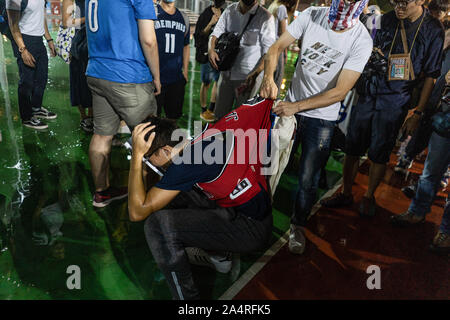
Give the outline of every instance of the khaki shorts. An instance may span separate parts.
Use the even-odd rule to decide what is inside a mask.
[[[88,85],[92,93],[93,99],[94,133],[99,135],[108,136],[115,135],[119,128],[121,119],[125,121],[131,131],[149,115],[156,115],[157,110],[157,106],[154,94],[154,88],[153,83],[135,84],[131,83],[129,84],[113,82],[106,80],[91,77],[87,77]]]

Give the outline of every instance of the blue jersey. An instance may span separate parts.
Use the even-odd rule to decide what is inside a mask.
[[[93,77],[120,83],[146,83],[152,81],[152,77],[141,47],[139,39],[138,24],[137,20],[156,20],[153,0],[86,0],[86,21],[89,56],[89,60],[86,75]]]
[[[184,46],[189,45],[189,38],[190,34],[189,29],[189,22],[186,22],[181,12],[177,8],[175,14],[171,15],[166,12],[158,5],[157,8],[158,14],[157,21],[155,21],[155,30],[158,44],[159,54],[161,84],[165,85],[177,82],[182,79],[183,53]]]

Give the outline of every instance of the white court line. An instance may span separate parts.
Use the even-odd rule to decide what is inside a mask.
[[[192,54],[194,50],[190,50],[190,59],[191,69],[188,75],[189,75],[189,107],[188,118],[187,129],[189,136],[192,136],[191,127],[193,108],[193,92],[195,76],[195,65],[196,63],[195,58],[195,54]]]
[[[7,72],[6,58],[4,52],[4,43],[10,43],[10,41],[5,41],[6,37],[0,34],[0,88],[3,93],[5,105],[5,114],[7,125],[8,130],[11,139],[10,143],[13,148],[16,161],[16,165],[9,167],[4,168],[11,169],[16,169],[17,175],[17,181],[15,182],[11,181],[10,183],[14,186],[18,193],[20,199],[15,201],[20,205],[23,201],[25,197],[26,188],[22,180],[22,174],[23,166],[20,154],[18,142],[22,140],[22,137],[18,137],[13,122],[13,117],[11,107],[11,103],[9,93],[9,85],[8,81]],[[5,141],[1,143],[8,143]]]
[[[283,246],[288,240],[289,234],[289,230],[279,239],[238,279],[218,300],[230,300],[234,298],[251,280],[271,259]],[[342,177],[329,191],[325,193],[313,207],[310,215],[308,219],[312,217],[321,208],[320,201],[321,199],[332,196],[339,188],[343,181]]]

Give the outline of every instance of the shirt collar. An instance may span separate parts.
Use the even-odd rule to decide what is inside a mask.
[[[257,0],[254,5],[248,12],[249,14],[253,14],[255,13],[257,9],[259,4]]]

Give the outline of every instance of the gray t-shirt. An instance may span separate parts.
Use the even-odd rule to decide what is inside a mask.
[[[371,54],[373,42],[365,26],[360,22],[350,29],[344,32],[336,32],[331,29],[328,23],[328,7],[310,7],[304,11],[287,27],[287,31],[296,39],[302,39],[301,50],[299,54],[299,59],[286,100],[290,102],[300,101],[322,93],[336,87],[341,70],[345,69],[362,72]],[[299,113],[308,117],[332,121],[337,120],[340,107],[340,101],[329,106]]]

